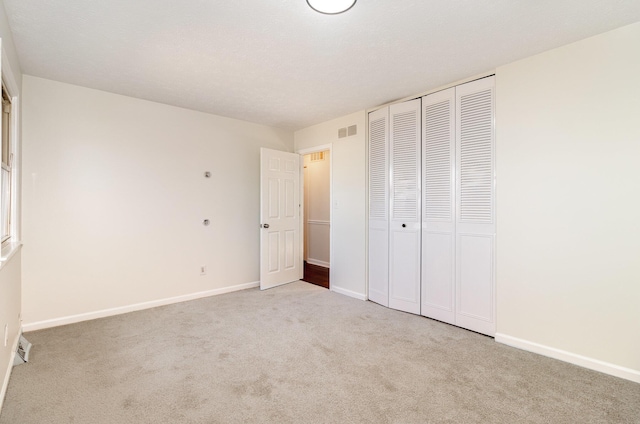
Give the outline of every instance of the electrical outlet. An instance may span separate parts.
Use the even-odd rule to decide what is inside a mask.
[[[4,329],[4,346],[5,348],[8,344],[8,324],[5,324]]]
[[[201,276],[206,275],[207,271],[205,264],[204,266],[203,264],[200,268],[200,274]]]

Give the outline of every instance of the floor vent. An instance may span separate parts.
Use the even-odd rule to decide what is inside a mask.
[[[29,355],[32,344],[21,334],[19,341],[18,348],[14,360],[14,366],[23,364],[29,361]]]

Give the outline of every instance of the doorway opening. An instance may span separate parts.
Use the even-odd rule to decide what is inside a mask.
[[[330,285],[331,197],[331,152],[330,147],[321,146],[311,151],[298,152],[303,155],[303,224],[303,251],[304,267],[303,280],[329,289]]]

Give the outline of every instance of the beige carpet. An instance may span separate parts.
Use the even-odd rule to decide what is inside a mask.
[[[640,385],[495,343],[493,339],[438,322],[342,296],[309,284],[300,282],[266,291],[250,290],[26,334],[33,344],[31,362],[14,368],[0,422],[4,424],[89,423],[537,423],[640,423]]]

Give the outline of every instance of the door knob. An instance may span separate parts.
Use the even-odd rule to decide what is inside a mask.
[[[405,228],[406,228],[406,224],[402,224],[402,227]]]
[[[269,227],[269,224],[263,224],[262,227],[266,229],[270,228]]]

